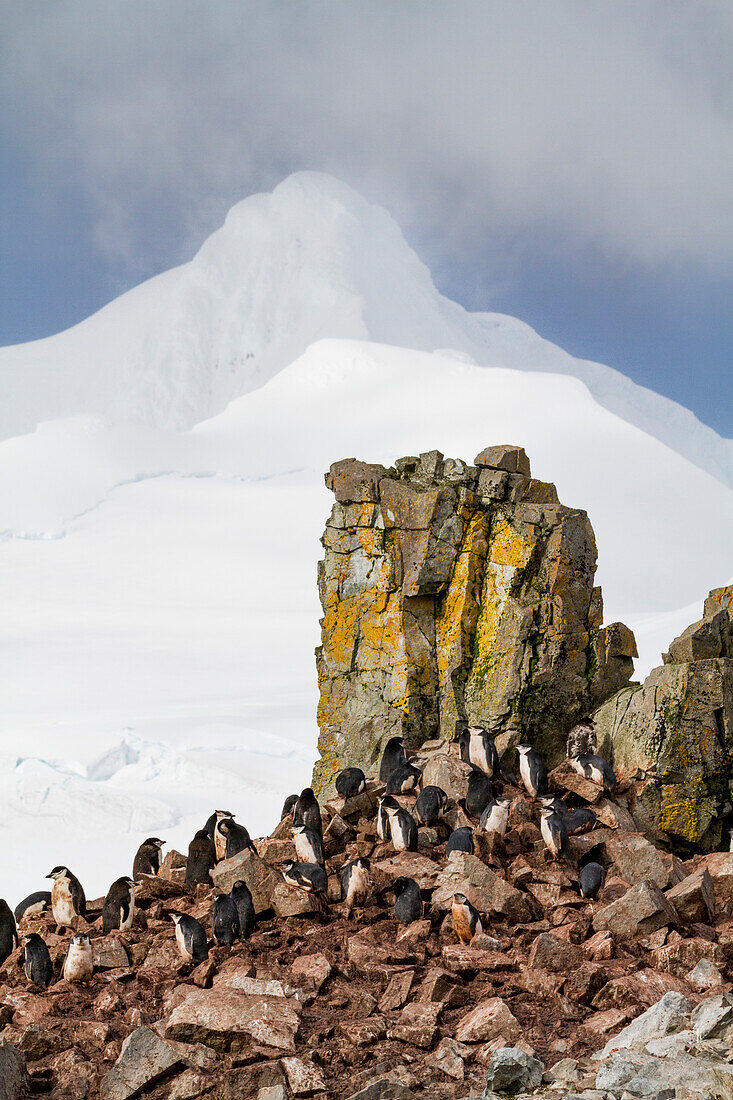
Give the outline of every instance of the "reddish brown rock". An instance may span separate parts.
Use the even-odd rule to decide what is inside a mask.
[[[432,907],[444,911],[451,907],[453,895],[457,891],[462,892],[481,914],[503,916],[516,922],[530,920],[533,914],[530,900],[513,886],[487,867],[477,857],[467,853],[457,852],[451,854],[444,868],[437,877],[432,898]]]
[[[660,852],[647,838],[638,833],[618,833],[609,838],[605,844],[606,855],[612,861],[615,873],[632,887],[646,880],[650,882],[660,889],[664,889],[669,883],[669,869]]]
[[[294,1096],[302,1096],[311,1094],[325,1089],[325,1082],[322,1071],[316,1066],[312,1060],[301,1057],[284,1057],[281,1062],[287,1077],[289,1087]]]
[[[593,1006],[600,1009],[619,1008],[649,1007],[657,1002],[666,992],[675,991],[689,996],[691,992],[689,985],[671,974],[649,969],[641,969],[629,974],[622,975],[609,981],[599,992],[593,1000]]]
[[[585,960],[585,955],[580,948],[550,933],[542,933],[535,939],[529,957],[529,966],[533,968],[539,968],[554,972],[568,971],[580,966]]]
[[[715,898],[713,881],[709,871],[706,867],[702,867],[665,892],[666,897],[674,906],[680,917],[685,923],[690,924],[712,920],[715,914]]]
[[[281,997],[249,996],[234,992],[191,988],[173,1009],[166,1023],[165,1037],[186,1042],[201,1042],[217,1050],[243,1051],[252,1043],[290,1053],[295,1051],[295,1039],[300,1023],[300,1007],[297,1001]]]
[[[608,931],[616,938],[623,940],[646,934],[666,925],[678,923],[679,919],[673,906],[659,889],[650,882],[642,881],[627,891],[622,897],[598,910],[593,917],[593,928],[597,931]]]
[[[506,1002],[499,998],[490,998],[480,1002],[460,1019],[454,1033],[456,1039],[460,1042],[485,1042],[500,1036],[510,1042],[520,1037],[521,1027]]]
[[[441,1003],[427,1002],[416,1002],[406,1005],[397,1021],[387,1031],[388,1038],[395,1039],[410,1043],[423,1049],[428,1049],[432,1046],[437,1034],[437,1021],[443,1007]]]
[[[392,1011],[402,1007],[407,1000],[414,980],[414,970],[405,970],[394,975],[390,980],[379,1002],[379,1010],[384,1013]]]

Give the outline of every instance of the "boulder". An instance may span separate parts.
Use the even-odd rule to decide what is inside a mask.
[[[571,971],[581,966],[585,961],[585,955],[581,948],[550,933],[542,933],[535,939],[529,956],[528,965],[532,968],[537,968],[559,973]]]
[[[435,888],[432,895],[432,904],[435,909],[446,910],[451,907],[453,895],[458,891],[462,892],[480,913],[490,916],[494,914],[519,922],[531,920],[533,915],[532,905],[527,896],[490,869],[477,857],[468,853],[453,852],[435,881]]]
[[[433,1045],[437,1032],[437,1021],[443,1007],[441,1003],[429,1002],[414,1002],[405,1006],[397,1020],[387,1031],[387,1037],[409,1043],[423,1049],[428,1049]]]
[[[325,1089],[325,1083],[322,1071],[312,1060],[301,1057],[286,1057],[280,1060],[286,1074],[290,1090],[294,1097],[308,1095]]]
[[[733,728],[733,651],[731,644],[729,588],[713,591],[705,602],[704,617],[672,643],[662,665],[652,670],[642,686],[627,686],[605,702],[594,714],[599,751],[612,761],[622,775],[640,780],[633,813],[637,825],[653,840],[669,838],[709,851],[719,845],[722,834],[722,820],[733,778],[731,732]]]
[[[216,890],[229,894],[235,882],[239,880],[246,882],[252,895],[255,912],[259,914],[272,908],[272,899],[275,888],[282,883],[282,878],[271,866],[250,850],[246,849],[229,859],[219,862],[210,874]]]
[[[711,922],[715,914],[715,898],[712,878],[707,868],[703,867],[685,878],[666,892],[667,899],[674,906],[682,921],[689,924]]]
[[[500,998],[493,997],[481,1001],[460,1019],[455,1029],[455,1039],[461,1042],[485,1042],[501,1036],[509,1042],[519,1039],[521,1032],[520,1025],[507,1004]]]
[[[618,1034],[613,1037],[600,1052],[594,1055],[595,1059],[602,1060],[614,1050],[625,1048],[644,1048],[647,1042],[680,1031],[688,1025],[693,1006],[687,998],[678,992],[667,992],[662,998],[629,1024]]]
[[[679,918],[672,904],[654,884],[645,880],[632,887],[622,897],[598,910],[593,917],[593,927],[595,931],[608,931],[616,938],[626,940],[645,935],[667,925],[679,923]]]
[[[632,887],[646,879],[662,890],[669,884],[669,869],[660,852],[646,837],[635,833],[621,833],[609,837],[604,844],[607,857],[612,861],[614,872]]]
[[[300,1005],[295,999],[278,996],[252,996],[215,988],[204,990],[192,987],[172,1009],[165,1026],[165,1037],[189,1043],[200,1042],[218,1051],[229,1050],[236,1053],[247,1050],[253,1042],[259,1046],[270,1047],[285,1053],[295,1053],[294,1039],[300,1024]]]
[[[0,1038],[0,1100],[26,1100],[29,1094],[29,1080],[24,1056],[3,1038]]]
[[[421,889],[430,890],[435,884],[441,870],[438,863],[424,855],[417,852],[398,852],[393,855],[373,863],[372,868],[373,876],[376,882],[379,876],[384,876],[387,882],[392,883],[399,877],[403,876],[412,878],[417,882]]]
[[[542,1082],[544,1064],[523,1050],[513,1047],[504,1047],[492,1053],[487,1066],[486,1082],[487,1090],[512,1093],[538,1088]]]
[[[100,1085],[100,1100],[129,1100],[155,1085],[185,1066],[181,1053],[174,1045],[164,1040],[151,1028],[143,1026],[133,1031],[125,1040],[116,1063],[104,1076]]]

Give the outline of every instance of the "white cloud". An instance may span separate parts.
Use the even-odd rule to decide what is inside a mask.
[[[131,0],[125,3],[69,0],[51,5],[6,4],[0,48],[0,84],[5,98],[4,125],[30,158],[40,180],[65,178],[86,191],[96,208],[95,235],[99,248],[116,258],[149,257],[189,234],[186,251],[219,221],[227,205],[301,167],[329,170],[390,207],[435,253],[495,248],[540,232],[566,241],[568,248],[592,246],[626,261],[654,266],[682,258],[720,271],[733,252],[730,49],[733,38],[733,8],[714,2],[627,3],[623,0],[511,0],[382,2]]]

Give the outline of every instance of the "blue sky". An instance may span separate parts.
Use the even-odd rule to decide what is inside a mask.
[[[332,172],[390,209],[444,291],[468,307],[513,313],[576,355],[603,361],[684,404],[724,435],[733,432],[732,330],[733,182],[731,178],[733,8],[718,2],[648,4],[565,0],[435,3],[428,0],[209,2],[172,0],[84,3],[62,0],[51,6],[2,3],[0,150],[0,345],[37,338],[69,326],[143,278],[189,258],[234,202],[302,167]]]

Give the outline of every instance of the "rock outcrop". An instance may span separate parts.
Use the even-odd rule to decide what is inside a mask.
[[[470,465],[436,451],[397,460],[393,468],[349,459],[334,463],[325,478],[336,499],[322,540],[326,555],[319,567],[319,590],[323,611],[322,644],[318,651],[320,759],[315,768],[314,788],[324,794],[337,770],[350,763],[371,770],[386,739],[399,733],[411,749],[436,737],[453,738],[457,723],[481,723],[499,734],[502,749],[523,738],[537,745],[551,765],[562,757],[568,728],[629,681],[636,649],[632,632],[620,622],[603,628],[601,591],[593,586],[597,553],[593,531],[586,512],[560,505],[554,485],[533,479],[524,449],[509,445],[486,448]]]
[[[594,715],[599,751],[612,760],[619,774],[636,781],[636,798],[632,811],[637,827],[653,839],[665,839],[711,850],[720,844],[726,820],[731,816],[731,788],[733,769],[733,586],[713,590],[705,601],[703,617],[672,642],[662,664],[651,672],[643,686],[629,686],[602,705]]]

